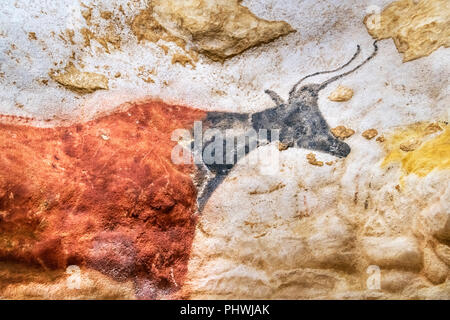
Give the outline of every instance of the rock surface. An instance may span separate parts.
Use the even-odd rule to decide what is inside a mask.
[[[88,93],[92,93],[97,90],[108,90],[108,79],[103,75],[90,72],[82,72],[77,69],[73,64],[74,63],[69,63],[66,67],[62,73],[53,73],[49,75],[53,80],[72,91],[83,94]]]
[[[330,130],[331,132],[334,136],[343,140],[352,136],[355,132],[354,130],[341,125],[342,126],[338,126],[335,128],[333,128]]]
[[[450,299],[450,222],[449,67],[448,0],[397,1],[374,0],[369,4],[356,0],[285,1],[259,0],[126,1],[122,0],[36,2],[5,0],[0,10],[0,214],[0,297],[18,299],[172,299],[176,298],[401,299]],[[378,39],[378,52],[371,60],[313,97],[304,92],[307,101],[317,98],[317,107],[330,128],[352,149],[348,156],[339,158],[323,152],[294,147],[288,142],[265,144],[253,152],[258,162],[243,158],[215,190],[199,215],[196,200],[205,177],[193,164],[177,165],[172,162],[173,130],[192,127],[195,120],[203,119],[208,111],[219,111],[225,124],[228,114],[255,113],[275,107],[272,99],[286,103],[293,85],[309,74],[302,84],[317,84],[352,69],[372,53],[374,38]],[[353,96],[342,104],[328,100],[339,85],[353,90]],[[321,71],[335,70],[351,59],[359,43],[361,51],[352,63],[337,71],[316,74]],[[376,17],[380,13],[380,28],[373,28]],[[279,95],[264,95],[266,88]]]
[[[428,55],[442,46],[446,47],[450,47],[450,31],[449,27],[450,21],[450,3],[446,0],[421,0],[417,1],[407,0],[400,0],[394,2],[385,8],[381,14],[376,14],[366,17],[365,22],[369,32],[375,39],[381,39],[392,38],[399,52],[404,53],[403,60],[406,62]]]
[[[415,239],[403,237],[394,238],[388,237],[367,237],[362,240],[362,245],[365,253],[370,263],[381,267],[392,268],[420,269],[422,261],[421,253]]]
[[[344,102],[350,100],[353,96],[354,93],[352,89],[342,86],[338,86],[335,91],[334,91],[328,96],[329,100],[337,102]]]
[[[375,129],[369,129],[365,131],[362,134],[363,137],[369,140],[370,140],[378,135],[378,131]]]
[[[152,3],[154,12],[158,20],[168,28],[173,30],[185,39],[191,39],[199,52],[204,54],[213,60],[221,61],[241,53],[245,50],[263,43],[270,42],[279,37],[295,31],[288,23],[280,21],[268,21],[258,18],[247,8],[240,4],[241,0],[201,0],[173,1],[157,0]]]

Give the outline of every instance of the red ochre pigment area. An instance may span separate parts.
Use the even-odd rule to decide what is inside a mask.
[[[170,295],[175,298],[184,280],[195,228],[196,191],[190,175],[194,169],[191,165],[174,165],[171,160],[171,151],[176,142],[170,141],[173,130],[180,128],[191,128],[195,120],[202,119],[205,115],[204,111],[156,102],[151,102],[133,106],[126,111],[102,117],[92,121],[67,127],[45,128],[0,124],[0,261],[37,265],[46,270],[64,269],[70,265],[95,269],[118,281],[134,280],[136,297],[150,299]]]

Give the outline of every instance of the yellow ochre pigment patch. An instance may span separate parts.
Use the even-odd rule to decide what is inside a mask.
[[[440,170],[450,169],[450,127],[444,123],[436,123],[420,122],[401,129],[388,136],[384,145],[386,149],[387,154],[381,166],[385,167],[392,163],[400,162],[405,175],[414,174],[421,177],[425,176],[435,169]],[[411,151],[406,151],[402,150],[401,145],[406,145],[412,141],[418,144],[417,148]]]

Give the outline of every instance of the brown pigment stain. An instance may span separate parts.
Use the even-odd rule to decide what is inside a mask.
[[[66,31],[65,32],[71,45],[75,45],[75,43],[74,38],[75,34],[74,30],[70,29],[66,29]]]
[[[330,94],[328,98],[330,101],[339,102],[344,102],[349,100],[353,97],[354,91],[350,88],[343,86],[340,85]]]
[[[368,140],[370,140],[374,138],[374,137],[378,135],[378,131],[375,129],[369,129],[365,131],[362,134],[362,136]]]
[[[102,19],[109,20],[113,17],[113,13],[110,11],[101,11],[100,14],[100,16]]]
[[[399,147],[402,151],[409,152],[416,150],[420,145],[421,143],[421,141],[414,138],[412,139],[407,141],[400,144]]]
[[[130,26],[133,33],[137,38],[139,42],[146,40],[147,41],[156,43],[159,40],[163,40],[169,42],[173,42],[182,48],[185,48],[186,44],[184,40],[180,38],[175,36],[158,22],[153,16],[153,12],[152,7],[141,11],[133,20]]]
[[[275,185],[270,187],[268,190],[261,191],[259,190],[250,191],[249,194],[250,195],[256,195],[269,194],[281,189],[283,189],[286,185],[282,183],[279,183]]]
[[[137,71],[137,76],[142,80],[147,83],[153,83],[155,82],[152,78],[151,76],[156,75],[156,73],[154,69],[148,69],[148,68],[144,66],[140,66]]]
[[[195,65],[191,58],[185,55],[181,54],[174,54],[171,62],[172,64],[176,64],[176,63],[180,64],[184,67],[188,64],[190,64],[195,70]]]
[[[28,39],[31,40],[37,40],[37,37],[35,32],[29,32],[28,35]]]
[[[353,129],[347,128],[344,126],[338,126],[336,127],[331,129],[330,131],[334,136],[343,140],[352,136],[355,132]]]
[[[27,265],[34,265],[45,270],[64,270],[69,264],[96,270],[119,282],[130,280],[134,282],[136,296],[140,298],[155,298],[168,294],[175,298],[184,281],[196,223],[196,190],[190,176],[193,166],[174,165],[171,161],[171,151],[176,142],[171,142],[171,133],[177,128],[190,128],[195,120],[201,120],[205,115],[204,111],[156,102],[150,102],[132,106],[128,111],[111,114],[95,120],[66,127],[44,128],[5,124],[0,124],[0,234],[0,260]]]
[[[77,93],[83,94],[92,93],[98,90],[108,90],[108,78],[105,76],[100,74],[89,72],[82,72],[77,69],[72,62],[69,62],[65,68],[63,72],[50,72],[49,76],[55,81],[66,88]]]
[[[289,149],[290,145],[286,143],[280,142],[278,142],[278,150],[280,151],[284,151],[288,149]]]
[[[172,64],[176,63],[180,63],[184,66],[188,63],[195,67],[193,61],[198,62],[198,55],[195,51],[186,49],[187,44],[185,40],[175,35],[159,23],[154,17],[152,7],[147,8],[149,9],[142,10],[139,14],[135,16],[130,25],[131,30],[137,38],[138,42],[146,41],[155,43],[161,40],[174,43],[190,56],[175,54],[172,60]],[[166,45],[160,44],[160,46],[166,54],[170,51]]]
[[[306,157],[308,161],[309,164],[316,166],[323,166],[323,162],[316,159],[316,155],[312,153],[310,153],[306,155]]]
[[[121,300],[136,299],[133,281],[116,281],[110,277],[91,269],[79,269],[81,277],[80,288],[74,289],[69,287],[71,273],[66,270],[46,270],[37,266],[27,265],[19,263],[0,262],[0,294],[3,299],[13,300],[18,299],[35,300],[78,300],[82,299],[95,300],[101,299],[108,300]]]
[[[87,27],[81,28],[80,33],[83,38],[82,51],[91,47],[92,40],[100,44],[106,53],[111,53],[111,49],[120,50],[122,42],[120,34],[123,29],[123,26],[120,19],[110,11],[103,11],[81,4],[86,10],[81,11],[81,13],[86,22]],[[76,45],[74,38],[75,33],[72,29],[71,34],[67,34],[71,45]],[[103,22],[100,23],[101,18]]]
[[[93,8],[87,7],[83,5],[86,9],[86,10],[81,11],[81,13],[87,24],[90,25],[91,23]]]
[[[100,31],[93,31],[87,28],[82,28],[80,32],[82,34],[84,41],[84,47],[90,47],[93,40],[97,41],[103,48],[107,53],[111,53],[111,47],[117,50],[121,48],[121,38],[119,34],[115,30],[113,25],[110,25]]]

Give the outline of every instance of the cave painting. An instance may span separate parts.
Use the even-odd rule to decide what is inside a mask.
[[[281,98],[278,94],[271,90],[265,90],[277,106],[254,114],[246,113],[208,112],[206,117],[203,121],[202,128],[215,129],[221,132],[234,128],[239,128],[239,133],[235,133],[231,139],[233,146],[227,146],[227,141],[222,139],[219,144],[221,155],[219,161],[202,162],[201,166],[207,176],[206,181],[198,200],[199,207],[201,211],[214,191],[226,177],[240,159],[260,145],[266,143],[265,139],[258,139],[253,145],[250,132],[259,132],[263,130],[271,130],[263,137],[271,141],[279,140],[279,143],[288,147],[295,147],[324,152],[340,158],[347,156],[351,150],[348,144],[335,137],[332,133],[328,124],[320,111],[318,104],[319,93],[330,84],[356,71],[376,55],[378,48],[375,40],[373,53],[361,63],[352,69],[318,84],[306,84],[298,87],[304,80],[317,75],[337,72],[351,64],[360,52],[359,44],[356,52],[350,60],[342,66],[334,70],[318,72],[304,77],[293,86],[289,93],[288,102]],[[194,145],[194,152],[202,153],[203,157],[208,156],[218,151],[212,144],[216,144],[217,137],[213,135],[210,139],[204,142],[201,150],[196,150]],[[274,139],[271,135],[276,129],[278,137]],[[246,139],[244,135],[248,135],[251,139]],[[237,141],[236,146],[233,141]]]
[[[334,70],[314,73],[305,77],[292,88],[287,102],[270,90],[265,91],[276,102],[276,107],[252,114],[201,111],[192,108],[169,105],[159,102],[151,102],[134,105],[125,111],[101,117],[95,120],[64,127],[42,128],[12,124],[0,124],[2,156],[0,160],[0,226],[3,242],[19,241],[21,245],[1,246],[0,257],[17,262],[25,262],[49,269],[63,269],[70,265],[85,265],[119,281],[133,279],[137,296],[145,298],[158,298],[157,292],[164,290],[175,295],[183,282],[196,222],[195,216],[197,191],[190,177],[194,170],[193,165],[173,164],[170,157],[176,142],[170,140],[170,134],[177,128],[192,128],[196,121],[202,121],[204,127],[222,130],[235,128],[279,130],[279,141],[285,145],[325,152],[338,157],[346,157],[350,152],[350,146],[332,135],[329,127],[318,107],[318,93],[329,84],[355,71],[376,55],[376,49],[366,60],[351,70],[318,84],[308,84],[298,87],[303,80],[318,74],[336,72],[350,64],[360,54],[360,47],[346,64]],[[207,170],[214,175],[205,179],[205,184],[198,196],[198,210],[202,209],[213,192],[237,163],[240,153],[232,149],[232,162],[203,164],[199,170]],[[252,150],[247,139],[242,157]],[[206,150],[212,141],[206,140],[201,150]],[[93,236],[84,237],[89,231]],[[150,290],[149,285],[159,290]]]
[[[65,2],[55,3],[55,10],[40,2],[30,7],[27,1],[6,0],[0,15],[0,35],[2,39],[0,81],[0,299],[146,299],[225,298],[420,299],[439,298],[450,299],[450,244],[449,183],[448,67],[444,53],[450,38],[448,0],[398,0],[380,9],[386,2],[375,0],[378,13],[367,16],[366,6],[355,0],[344,0],[338,7],[331,2],[286,1],[279,5],[272,1],[206,0],[132,2],[87,0],[68,9]],[[282,165],[275,175],[259,174],[257,166],[240,165],[260,148],[262,154],[271,148],[280,156]],[[366,290],[367,267],[376,265],[383,271],[378,290]],[[361,53],[360,45],[355,52],[352,44],[373,42],[373,51],[351,68]],[[309,74],[293,85],[286,100],[274,91],[282,92],[285,78],[295,83],[299,74]],[[321,104],[327,87],[351,74]],[[339,73],[320,83],[303,83],[310,77]],[[263,109],[264,100],[263,89],[276,106]],[[393,38],[385,42],[377,60],[378,41]],[[185,141],[173,133],[180,130],[188,134]],[[403,65],[398,59],[395,49],[403,55]],[[347,63],[335,69],[330,68],[350,58]],[[71,16],[67,24],[54,23]],[[174,162],[174,154],[186,157]],[[372,59],[371,68],[361,68]]]
[[[136,296],[141,298],[156,299],[162,291],[173,298],[183,282],[196,222],[196,191],[190,177],[193,167],[185,165],[172,165],[169,155],[174,144],[170,139],[170,132],[179,127],[187,127],[197,119],[203,118],[205,113],[199,110],[156,102],[149,102],[133,106],[126,111],[102,117],[92,121],[65,127],[41,128],[0,123],[0,235],[0,260],[6,260],[10,263],[23,263],[49,270],[63,270],[70,265],[84,266],[101,272],[116,281],[122,282],[130,280],[134,283]]]

